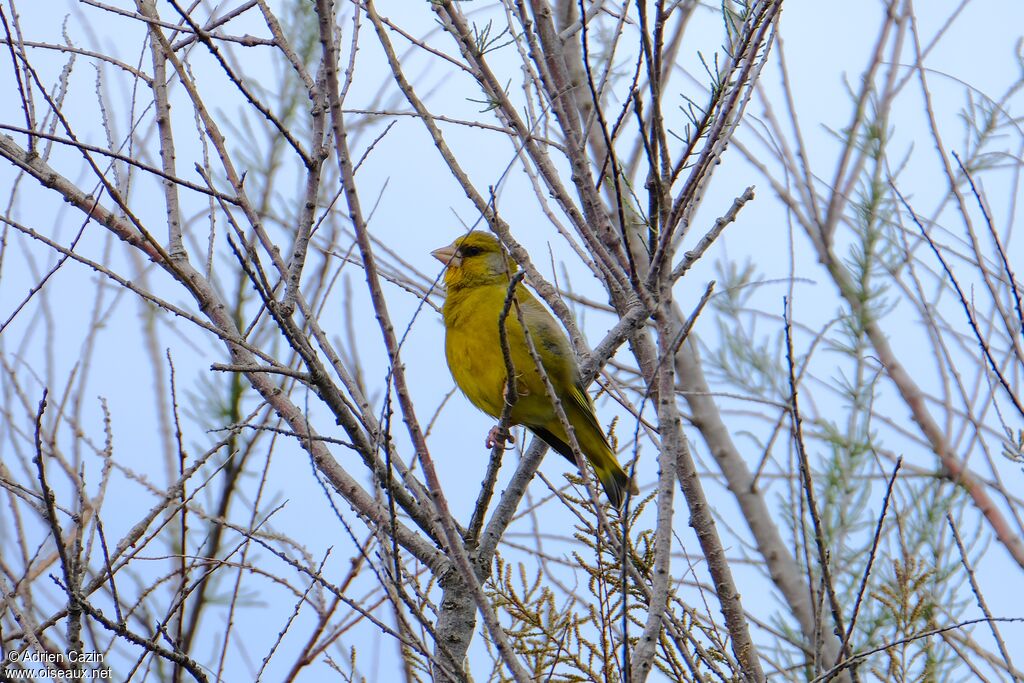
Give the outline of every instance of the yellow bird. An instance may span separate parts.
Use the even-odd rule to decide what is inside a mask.
[[[502,355],[499,321],[516,263],[507,255],[497,239],[488,233],[473,231],[431,254],[447,266],[444,276],[446,291],[443,315],[446,332],[445,349],[448,366],[459,388],[474,405],[492,417],[499,418],[505,402],[506,382],[506,365]],[[597,420],[592,402],[581,382],[575,356],[567,338],[554,318],[523,284],[516,287],[515,301],[546,374],[559,400],[582,453],[591,464],[612,505],[619,508],[631,486],[630,478],[619,465]],[[522,424],[575,464],[567,432],[558,416],[529,350],[519,317],[513,307],[506,318],[506,337],[516,374],[515,387],[518,395],[511,412],[511,425]],[[487,445],[498,440],[493,429]]]

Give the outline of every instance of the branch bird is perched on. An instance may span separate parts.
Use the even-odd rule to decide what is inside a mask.
[[[522,283],[516,285],[514,308],[505,319],[506,338],[516,375],[515,384],[517,399],[511,408],[511,425],[522,424],[575,464],[569,437],[546,390],[544,381],[529,350],[520,317],[541,360],[543,368],[559,400],[582,453],[592,466],[612,505],[619,508],[632,485],[629,477],[620,467],[596,418],[592,402],[582,384],[572,348],[555,319]],[[501,345],[499,323],[511,279],[518,267],[494,236],[474,230],[443,248],[433,251],[432,255],[447,266],[444,276],[446,295],[443,312],[446,335],[445,349],[448,366],[459,388],[474,405],[492,417],[500,418],[505,401],[507,372]],[[492,445],[495,439],[493,430],[487,444]]]

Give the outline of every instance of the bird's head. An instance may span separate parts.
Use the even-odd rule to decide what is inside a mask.
[[[446,286],[449,290],[464,287],[506,282],[518,267],[495,237],[482,231],[472,231],[446,246],[430,252],[433,256],[447,266],[444,277]]]

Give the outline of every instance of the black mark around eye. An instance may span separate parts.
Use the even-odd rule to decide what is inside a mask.
[[[459,249],[459,255],[462,257],[472,257],[483,253],[483,249],[479,247],[475,246],[466,246]]]

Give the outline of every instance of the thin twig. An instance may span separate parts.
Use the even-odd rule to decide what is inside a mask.
[[[850,618],[850,622],[841,645],[843,652],[847,651],[853,634],[863,599],[867,593],[867,584],[877,552],[893,489],[902,464],[903,459],[901,455],[896,462],[889,480],[870,548],[869,557],[864,569],[853,610]]]
[[[968,554],[951,513],[947,512],[946,519],[951,530],[959,552],[961,560],[970,583],[972,591],[991,631],[994,639],[1006,665],[1008,673],[1015,671],[1009,652],[997,626],[997,622],[993,617],[984,598],[981,588],[977,582],[975,572],[968,558]]]
[[[784,316],[786,340],[786,356],[789,375],[789,385],[791,404],[791,416],[794,440],[798,456],[803,488],[812,522],[822,581],[826,590],[837,636],[846,633],[841,606],[836,595],[830,564],[829,551],[824,536],[824,532],[816,499],[809,461],[804,444],[802,429],[802,419],[799,409],[796,380],[795,361],[788,298],[784,302]],[[850,657],[848,642],[841,645],[841,656]]]

